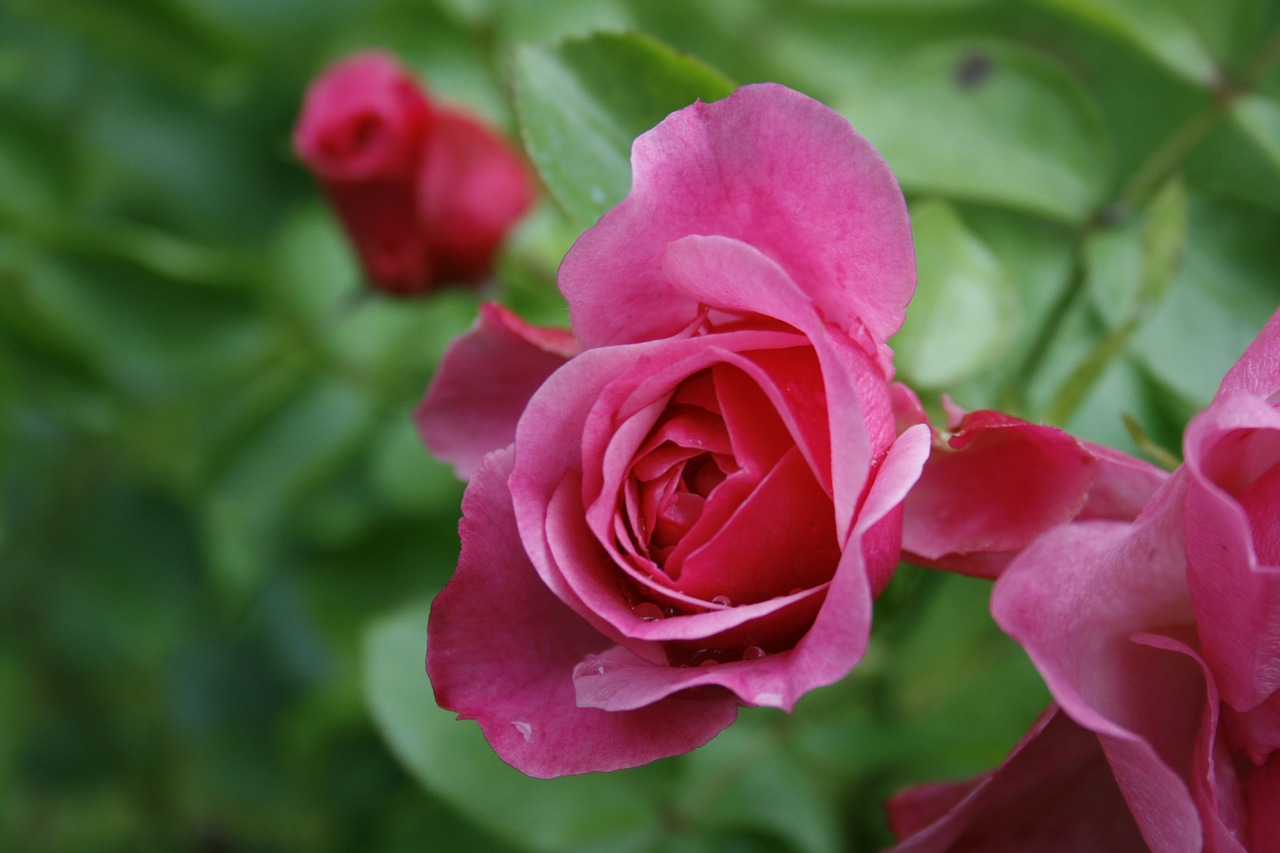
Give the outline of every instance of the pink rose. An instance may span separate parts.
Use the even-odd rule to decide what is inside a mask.
[[[927,820],[909,821],[917,831],[898,848],[913,851],[952,849],[945,840],[967,834],[1008,835],[1015,821],[1031,827],[1043,820],[1081,824],[1118,820],[1117,809],[1125,808],[1149,848],[1160,851],[1274,850],[1280,837],[1280,577],[1280,316],[1278,312],[1224,381],[1211,406],[1191,421],[1184,439],[1185,464],[1157,491],[1135,522],[1079,521],[1050,530],[1014,559],[996,585],[991,610],[1002,628],[1025,647],[1066,717],[1073,750],[1045,748],[1043,731],[1034,731],[999,770]],[[1016,808],[991,809],[993,794],[1041,777],[1070,788],[1075,766],[1091,754],[1103,758],[1115,785],[1074,807],[1074,800],[1050,793],[1023,796]],[[1043,850],[1074,850],[1063,837]]]
[[[398,295],[418,294],[449,283],[477,282],[488,276],[504,235],[533,202],[533,182],[521,159],[500,136],[463,112],[431,102],[419,85],[388,54],[373,52],[354,55],[328,69],[310,85],[294,135],[294,149],[321,183],[356,249],[372,286]]]
[[[895,438],[886,339],[899,326],[915,280],[906,209],[896,182],[876,152],[830,109],[778,85],[759,85],[674,113],[633,145],[633,191],[572,247],[559,272],[581,353],[564,333],[531,328],[495,306],[449,351],[417,416],[428,446],[466,472],[479,468],[464,497],[459,570],[431,608],[427,667],[439,704],[477,720],[499,756],[530,775],[542,777],[631,766],[699,747],[732,721],[740,704],[791,708],[802,693],[848,674],[866,648],[872,596],[891,575],[899,553],[901,499],[917,475],[929,442],[923,426]]]

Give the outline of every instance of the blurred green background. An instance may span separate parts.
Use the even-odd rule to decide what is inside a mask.
[[[454,567],[460,483],[421,450],[409,418],[448,339],[468,326],[481,297],[500,298],[538,322],[564,321],[553,270],[580,229],[627,188],[625,151],[631,137],[699,94],[733,83],[775,79],[830,103],[881,149],[908,192],[920,262],[921,288],[896,346],[900,374],[934,406],[944,390],[966,407],[999,406],[1153,458],[1177,457],[1181,429],[1280,301],[1280,4],[1261,0],[743,0],[729,4],[677,0],[9,0],[0,7],[0,849],[28,851],[205,850],[869,850],[888,842],[880,802],[901,784],[969,775],[995,764],[1047,700],[1034,671],[985,615],[986,585],[905,566],[879,604],[871,654],[850,679],[804,698],[794,715],[745,709],[734,728],[692,755],[609,776],[532,782],[496,761],[473,726],[435,708],[422,668],[427,605]],[[454,291],[411,302],[366,294],[341,234],[288,144],[304,85],[333,58],[372,45],[396,51],[442,98],[467,105],[527,143],[550,194],[514,236],[486,294]],[[599,31],[645,33],[657,40],[600,37],[560,44]]]

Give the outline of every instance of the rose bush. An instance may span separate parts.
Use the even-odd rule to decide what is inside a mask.
[[[320,182],[355,247],[371,286],[403,296],[431,290],[445,284],[479,282],[490,274],[495,254],[509,229],[531,205],[535,189],[523,161],[499,135],[461,110],[435,103],[389,54],[368,51],[348,58],[327,69],[309,86],[294,134],[294,149]]]
[[[572,246],[558,279],[569,304],[574,334],[529,327],[495,305],[449,350],[417,415],[426,444],[465,473],[478,469],[464,497],[459,567],[430,612],[427,667],[439,704],[477,722],[502,758],[530,775],[549,776],[631,766],[700,746],[732,721],[740,704],[791,708],[802,693],[848,674],[866,648],[873,594],[887,582],[900,553],[900,503],[929,449],[926,427],[895,435],[887,339],[898,326],[914,287],[914,261],[905,206],[898,186],[878,154],[833,111],[784,87],[764,83],[676,112],[634,142],[632,192]]]
[[[1153,496],[1135,522],[1077,521],[1043,534],[1012,561],[995,586],[991,610],[1002,628],[1025,647],[1062,710],[1055,722],[1038,727],[994,774],[975,783],[914,789],[890,803],[891,821],[907,838],[900,851],[959,849],[965,839],[1006,839],[1009,844],[982,849],[1013,849],[1048,824],[1116,828],[1103,849],[1141,849],[1135,831],[1153,851],[1275,850],[1280,838],[1280,610],[1280,326],[1279,312],[1225,378],[1212,404],[1190,422],[1184,438],[1185,462]],[[1073,850],[1070,834],[1045,837],[1044,850]],[[1083,763],[1105,771],[1109,779],[1095,785],[1079,768]],[[1075,746],[1056,748],[1049,738]]]

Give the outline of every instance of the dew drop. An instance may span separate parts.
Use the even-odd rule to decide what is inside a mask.
[[[756,660],[765,657],[766,653],[764,649],[758,646],[753,645],[745,648],[742,653],[742,660]]]
[[[512,724],[514,728],[518,731],[526,742],[532,741],[533,733],[532,726],[530,723],[523,721],[513,721]]]
[[[711,603],[724,607],[732,607],[732,600],[727,596],[723,595],[717,595],[711,601]]]
[[[713,658],[707,658],[702,661],[699,665],[701,667],[710,667],[718,665],[719,661]]]
[[[657,621],[663,618],[663,611],[659,606],[651,602],[641,602],[634,607],[632,611],[635,616],[644,621]]]

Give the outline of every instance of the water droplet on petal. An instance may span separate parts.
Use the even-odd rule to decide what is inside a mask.
[[[709,667],[718,665],[719,661],[713,658],[707,658],[700,663],[699,666],[704,667]]]
[[[523,721],[513,721],[512,724],[514,728],[518,731],[526,742],[532,741],[533,733],[532,726],[530,723]]]
[[[765,657],[766,653],[764,649],[758,646],[753,645],[745,648],[742,653],[742,660],[756,660]]]
[[[657,621],[663,618],[663,611],[659,606],[651,602],[642,602],[634,607],[632,611],[635,616],[644,621]]]
[[[727,596],[723,595],[717,595],[711,601],[712,603],[723,607],[732,607],[732,600]]]

